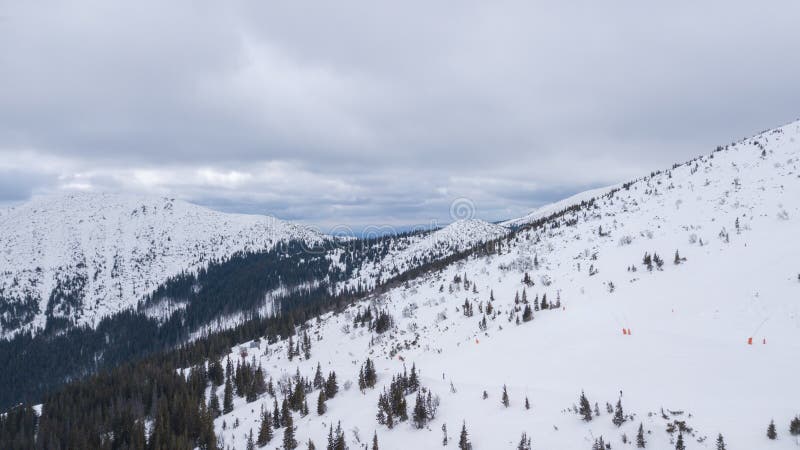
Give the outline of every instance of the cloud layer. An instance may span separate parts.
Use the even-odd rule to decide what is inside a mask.
[[[451,200],[470,197],[481,217],[492,220],[521,214],[533,207],[589,187],[618,182],[708,151],[714,146],[800,117],[800,61],[797,57],[799,3],[787,0],[762,4],[742,1],[676,2],[655,5],[638,2],[402,2],[390,5],[360,0],[314,4],[293,2],[142,2],[0,2],[0,202],[16,202],[36,194],[79,189],[164,193],[229,211],[265,213],[321,225],[408,224],[447,219]]]

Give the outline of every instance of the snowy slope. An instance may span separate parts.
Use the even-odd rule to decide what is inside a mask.
[[[505,227],[489,223],[479,219],[461,219],[433,232],[394,239],[392,243],[393,247],[384,257],[377,261],[368,261],[360,267],[358,274],[347,283],[352,285],[360,282],[366,285],[373,285],[378,281],[383,282],[394,276],[425,263],[437,260],[443,257],[466,250],[478,245],[508,234],[509,230]]]
[[[310,229],[266,216],[226,214],[177,200],[165,198],[83,193],[41,198],[10,209],[0,216],[0,314],[6,321],[6,327],[0,326],[0,336],[7,336],[22,329],[33,329],[44,325],[50,297],[54,290],[64,294],[55,297],[49,309],[55,317],[66,317],[78,324],[92,324],[102,317],[130,307],[168,278],[181,272],[195,270],[213,259],[223,259],[236,252],[270,248],[280,242],[293,239],[319,243],[324,237]]]
[[[559,212],[573,205],[579,204],[583,201],[588,201],[600,197],[609,193],[610,191],[619,187],[619,185],[614,185],[585,191],[555,202],[537,208],[526,215],[518,218],[508,220],[500,223],[501,226],[508,227],[516,227],[526,225]]]
[[[329,427],[341,422],[350,448],[363,448],[377,431],[381,449],[441,448],[443,424],[447,426],[450,448],[456,447],[461,426],[465,421],[474,449],[516,448],[521,432],[529,433],[535,449],[588,450],[600,435],[615,448],[635,448],[635,444],[622,444],[623,434],[631,441],[642,423],[649,448],[672,449],[678,433],[668,433],[666,424],[680,420],[693,429],[683,434],[688,449],[713,448],[717,433],[724,434],[728,449],[790,449],[798,446],[787,431],[790,418],[799,413],[800,333],[800,239],[800,123],[796,122],[745,140],[707,156],[645,178],[597,198],[591,207],[569,212],[542,227],[520,230],[501,254],[466,259],[306,326],[313,343],[310,359],[288,360],[286,342],[233,348],[229,357],[236,362],[245,348],[274,381],[286,381],[297,371],[311,379],[319,362],[325,374],[335,369],[341,392],[327,403],[328,411],[320,417],[315,412],[317,391],[308,394],[311,413],[304,417],[295,413],[296,436],[302,446],[310,437],[318,448],[325,448]],[[421,373],[421,382],[442,400],[436,417],[421,431],[403,421],[390,430],[376,422],[378,396],[396,374],[413,363]],[[248,432],[258,433],[259,411],[272,408],[273,398],[267,394],[250,404],[236,397],[234,411],[217,418],[214,425],[228,447],[244,449]],[[381,335],[353,324],[355,313],[369,305],[390,311],[395,327]],[[360,366],[368,356],[376,362],[378,387],[361,392],[354,386]],[[533,321],[517,323],[524,305],[514,301],[524,294],[528,301],[560,301],[563,308],[535,311]],[[598,402],[601,415],[586,423],[572,410],[582,389],[593,405]],[[621,398],[627,421],[617,428],[604,408]],[[644,253],[661,255],[664,265],[649,270],[643,262]],[[764,436],[768,422],[775,418],[779,439],[771,442]],[[500,403],[500,393],[506,384],[510,398],[508,409]],[[282,429],[266,448],[281,448]],[[464,316],[465,300],[472,305],[474,315]],[[484,316],[490,297],[494,297],[492,315]],[[415,396],[407,396],[410,416]],[[527,271],[533,284],[522,283]],[[486,317],[486,330],[478,325]]]

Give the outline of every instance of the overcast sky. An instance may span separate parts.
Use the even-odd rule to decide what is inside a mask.
[[[37,195],[79,190],[166,194],[227,211],[268,214],[323,226],[447,222],[452,200],[465,197],[475,204],[477,217],[493,220],[521,215],[534,207],[589,188],[620,182],[709,151],[715,146],[800,118],[800,1],[565,2],[505,1],[354,1],[318,2],[296,1],[0,1],[0,203],[16,203]]]

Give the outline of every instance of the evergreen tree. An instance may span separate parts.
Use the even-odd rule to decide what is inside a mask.
[[[291,420],[291,409],[287,398],[284,398],[281,405],[281,422],[284,427],[287,426],[287,421]]]
[[[419,381],[417,372],[414,364],[412,364],[411,372],[408,379],[408,391],[412,392],[419,389]]]
[[[686,448],[684,444],[684,442],[682,432],[680,432],[677,440],[675,450],[685,450]]]
[[[716,450],[726,450],[726,448],[722,434],[720,432],[716,441]]]
[[[373,437],[373,441],[371,450],[379,450],[379,449],[377,433],[376,430]]]
[[[775,428],[774,420],[771,420],[767,430],[767,437],[771,440],[775,440],[777,437],[776,426]]]
[[[790,421],[790,425],[789,430],[791,435],[796,436],[800,435],[800,416],[796,416]]]
[[[295,438],[295,428],[293,425],[293,421],[291,413],[288,413],[284,420],[284,426],[283,445],[284,449],[288,450],[292,450],[296,448],[298,444]]]
[[[265,380],[264,371],[260,364],[254,373],[253,384],[253,390],[256,396],[260,396],[267,392],[268,389]]]
[[[428,417],[423,398],[419,390],[417,394],[416,403],[413,412],[413,420],[414,424],[417,429],[421,429],[425,427]]]
[[[221,413],[220,405],[218,397],[216,393],[216,388],[212,385],[210,397],[208,409],[214,418],[218,417]]]
[[[311,439],[309,439],[307,443],[307,450],[316,450],[316,449],[315,445]]]
[[[273,407],[273,411],[272,415],[273,421],[273,426],[276,430],[282,427],[282,418],[279,407],[277,402],[277,398],[274,399]]]
[[[602,436],[600,436],[600,437],[596,439],[593,445],[592,450],[604,450],[606,449],[606,445]]]
[[[532,310],[530,306],[526,304],[524,308],[522,318],[523,322],[527,322],[533,319],[533,315]]]
[[[623,410],[621,403],[621,399],[618,399],[614,413],[614,418],[613,416],[612,422],[619,428],[625,421]]]
[[[252,429],[250,429],[246,443],[246,449],[249,450],[255,450],[255,444],[253,438],[253,434]]]
[[[583,418],[583,420],[588,422],[592,420],[592,413],[590,404],[583,391],[582,392],[579,399],[579,413]]]
[[[458,447],[461,450],[470,450],[472,446],[468,438],[468,434],[465,423],[464,421],[460,435]]]
[[[644,437],[644,432],[643,425],[641,422],[640,425],[638,429],[636,440],[637,448],[645,448],[646,446],[646,441]]]
[[[223,402],[223,413],[227,414],[233,411],[233,388],[231,382],[231,377],[227,377],[225,384]]]
[[[528,410],[530,409],[530,405],[528,397],[526,395],[525,400],[525,409]]]
[[[344,433],[341,427],[341,422],[337,423],[337,427],[335,432],[335,436],[333,448],[335,450],[346,450],[346,443]]]
[[[335,441],[334,440],[333,430],[332,423],[329,427],[329,433],[327,441],[327,445],[326,450],[334,450],[334,445]]]
[[[323,376],[322,374],[321,367],[320,363],[318,363],[315,374],[313,382],[313,385],[315,389],[321,389],[324,385],[325,381]]]
[[[272,419],[268,411],[262,414],[262,418],[258,435],[257,441],[258,447],[264,447],[270,442],[273,437],[272,424]]]
[[[441,428],[443,433],[442,444],[442,446],[447,446],[448,444],[448,439],[447,428],[446,423],[443,423]]]
[[[334,398],[338,391],[338,385],[335,372],[330,372],[325,384],[326,397],[329,399]]]
[[[527,436],[527,433],[523,432],[519,443],[517,447],[517,450],[531,450],[532,448],[531,441],[530,437]]]
[[[506,385],[504,385],[501,400],[502,405],[507,408],[509,405],[509,397],[507,391]]]

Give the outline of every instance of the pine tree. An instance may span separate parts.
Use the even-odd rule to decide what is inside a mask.
[[[527,322],[533,319],[533,315],[532,310],[530,306],[526,304],[524,308],[522,318],[523,322]]]
[[[317,414],[319,415],[323,415],[327,411],[325,390],[323,388],[319,393],[317,404]]]
[[[417,429],[421,429],[425,427],[428,417],[423,398],[422,397],[421,392],[418,391],[417,395],[416,402],[413,412],[413,420],[414,424]]]
[[[216,393],[216,388],[212,385],[210,397],[208,409],[212,416],[214,418],[218,417],[221,413],[220,405],[218,397]]]
[[[272,419],[268,411],[263,413],[257,440],[258,447],[264,447],[270,442],[273,437],[272,424]]]
[[[415,366],[415,364],[412,364],[411,372],[408,381],[408,387],[409,391],[414,391],[418,390],[419,386],[419,381],[417,373]]]
[[[716,450],[726,450],[726,448],[722,434],[720,433],[716,441]]]
[[[330,372],[327,380],[325,384],[326,397],[329,399],[334,398],[338,391],[338,385],[335,372]]]
[[[800,435],[800,416],[796,416],[790,421],[790,425],[789,430],[791,435],[796,436]]]
[[[315,445],[311,439],[309,439],[307,443],[307,450],[316,450],[316,449]]]
[[[273,418],[273,428],[278,429],[282,427],[282,418],[279,407],[277,402],[277,398],[274,399],[272,418]]]
[[[606,445],[602,436],[599,437],[599,438],[595,440],[592,450],[604,450],[606,449]]]
[[[448,439],[447,428],[446,423],[443,423],[441,428],[443,433],[442,446],[447,446],[449,441]]]
[[[379,449],[377,433],[376,430],[373,437],[373,441],[371,450],[379,450]]]
[[[468,434],[465,423],[464,421],[460,435],[458,447],[461,450],[470,450],[472,446],[471,445],[468,438]]]
[[[341,427],[341,423],[339,422],[336,429],[335,434],[334,447],[333,445],[334,450],[346,450],[346,445],[344,433]]]
[[[313,385],[315,389],[321,389],[323,386],[325,381],[324,378],[322,374],[321,367],[320,363],[318,363],[315,374],[313,382]]]
[[[291,450],[296,448],[298,444],[295,438],[295,429],[293,425],[293,421],[291,413],[288,413],[284,420],[285,429],[283,439],[283,447],[287,450]]]
[[[517,450],[530,450],[532,449],[530,436],[528,438],[527,433],[523,432],[519,443],[517,447]]]
[[[507,391],[506,385],[504,385],[501,400],[502,405],[507,408],[509,405],[509,397]]]
[[[767,430],[767,437],[771,440],[775,440],[777,437],[776,426],[775,428],[774,420],[771,420]]]
[[[625,422],[625,419],[621,403],[621,399],[619,399],[616,405],[615,411],[614,412],[614,416],[612,420],[612,423],[619,427]]]
[[[255,444],[253,438],[253,434],[252,429],[250,429],[246,443],[246,449],[249,450],[255,450]]]
[[[592,420],[592,413],[590,404],[583,391],[582,392],[579,399],[579,413],[583,418],[583,420],[588,422]]]
[[[676,444],[675,450],[685,450],[686,448],[684,444],[682,433],[683,432],[680,432]]]
[[[640,425],[638,429],[636,440],[637,448],[645,448],[646,446],[646,442],[644,436],[644,432],[643,425],[641,422]]]
[[[227,414],[233,411],[233,388],[231,382],[231,377],[227,377],[225,384],[223,402],[223,413]]]
[[[530,405],[528,397],[526,395],[525,400],[525,409],[528,410],[530,409]]]

